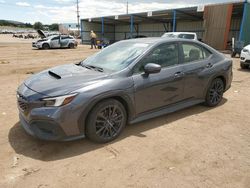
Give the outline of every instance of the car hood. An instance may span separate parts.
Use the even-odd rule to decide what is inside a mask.
[[[44,38],[46,38],[46,34],[41,30],[37,30],[38,35],[43,39]]]
[[[73,91],[84,87],[97,82],[98,81],[102,80],[108,77],[108,74],[107,74],[93,70],[77,65],[73,64],[68,64],[70,65],[65,65],[52,68],[41,72],[32,76],[26,80],[24,82],[25,85],[30,89],[38,93],[48,96],[55,96],[64,95],[69,93]]]

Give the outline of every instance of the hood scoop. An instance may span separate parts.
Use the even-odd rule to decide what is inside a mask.
[[[51,71],[48,71],[49,75],[57,79],[61,79],[61,76]]]

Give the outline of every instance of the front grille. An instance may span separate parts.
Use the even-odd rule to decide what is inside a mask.
[[[24,112],[28,110],[28,105],[26,97],[18,93],[17,92],[18,104],[18,105],[23,112],[24,110]]]
[[[23,111],[27,111],[28,109],[28,104],[27,103],[22,101],[18,101],[18,104],[21,110]]]

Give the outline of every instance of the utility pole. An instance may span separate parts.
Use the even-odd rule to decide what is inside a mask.
[[[128,14],[128,2],[127,0],[126,9],[126,14]]]
[[[78,34],[80,34],[80,21],[79,8],[79,0],[77,0],[77,22]]]

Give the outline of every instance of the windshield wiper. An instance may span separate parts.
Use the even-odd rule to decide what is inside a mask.
[[[88,69],[92,69],[100,72],[104,72],[103,68],[96,66],[91,65],[81,64],[82,66]]]
[[[88,66],[95,70],[100,71],[98,72],[103,72],[104,71],[103,68],[96,66],[90,65],[86,65]]]
[[[87,65],[82,64],[80,65],[88,69],[92,69],[93,68]]]

